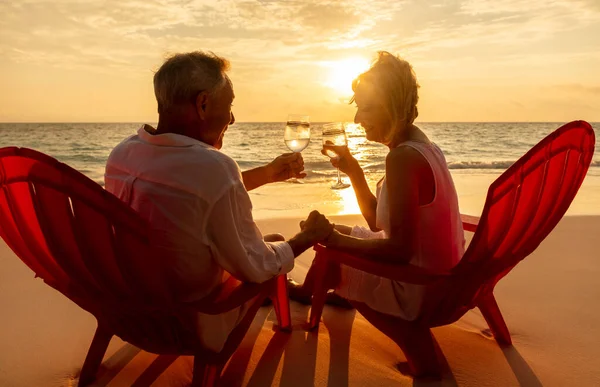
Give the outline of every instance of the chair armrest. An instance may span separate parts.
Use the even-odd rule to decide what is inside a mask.
[[[234,309],[262,294],[267,294],[271,292],[278,276],[263,283],[248,283],[242,282],[233,277],[231,277],[226,281],[220,285],[212,292],[209,295],[198,301],[187,303],[185,305],[194,309],[198,312],[214,315],[224,313]]]
[[[434,271],[408,264],[396,264],[376,262],[352,255],[327,248],[321,245],[316,245],[314,248],[317,253],[325,255],[327,259],[330,259],[338,263],[372,274],[389,279],[414,284],[420,284],[422,285],[434,283],[450,276],[450,271]]]
[[[463,226],[463,229],[466,231],[475,232],[477,228],[480,218],[480,217],[462,214],[461,213],[461,218]]]

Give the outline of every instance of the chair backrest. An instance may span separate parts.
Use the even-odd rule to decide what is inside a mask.
[[[150,225],[131,208],[78,171],[42,153],[30,149],[10,147],[0,149],[0,235],[20,259],[48,284],[96,316],[100,320],[109,320],[116,334],[133,343],[140,343],[140,335],[143,339],[164,337],[164,329],[173,318],[164,315],[163,311],[171,309],[175,299],[165,263],[152,245],[153,234]],[[153,323],[149,318],[150,314],[157,316]],[[150,325],[144,329],[144,320]]]
[[[584,179],[593,157],[595,142],[594,131],[589,123],[582,121],[574,121],[559,128],[541,141],[517,161],[490,185],[483,211],[473,238],[461,261],[453,271],[456,277],[453,286],[454,290],[447,298],[443,309],[449,314],[448,319],[459,318],[468,310],[476,306],[479,297],[487,294],[492,291],[497,282],[517,264],[535,250],[544,239],[555,227],[569,207]],[[458,317],[450,316],[453,309]]]

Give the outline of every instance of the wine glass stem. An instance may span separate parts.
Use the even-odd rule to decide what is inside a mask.
[[[340,170],[338,166],[337,170],[338,182],[338,184],[341,184],[342,183],[341,178]]]

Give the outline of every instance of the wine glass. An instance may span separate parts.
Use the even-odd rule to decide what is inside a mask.
[[[347,139],[344,127],[341,122],[337,122],[333,123],[328,123],[323,125],[322,132],[322,137],[323,145],[347,146]],[[344,183],[342,182],[339,168],[338,166],[337,173],[337,182],[331,186],[331,189],[344,189],[350,187],[350,184]],[[334,151],[330,150],[326,150],[327,155],[331,158],[340,158]]]
[[[287,147],[294,153],[299,153],[307,147],[310,141],[310,121],[308,115],[289,114],[288,117],[284,133],[284,140]],[[300,181],[295,178],[289,180],[290,182],[301,183]]]

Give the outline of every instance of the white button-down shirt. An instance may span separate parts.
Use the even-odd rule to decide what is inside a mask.
[[[136,135],[129,137],[115,147],[108,158],[105,175],[105,188],[135,209],[154,226],[163,237],[159,237],[178,282],[178,298],[183,301],[200,300],[231,274],[243,281],[261,283],[279,274],[290,272],[294,264],[294,256],[288,242],[264,242],[260,231],[253,220],[251,200],[244,186],[239,166],[233,159],[211,146],[186,136],[171,133],[152,135],[142,126]],[[220,350],[226,338],[243,314],[239,309],[222,316],[199,316],[199,327],[209,348]]]

